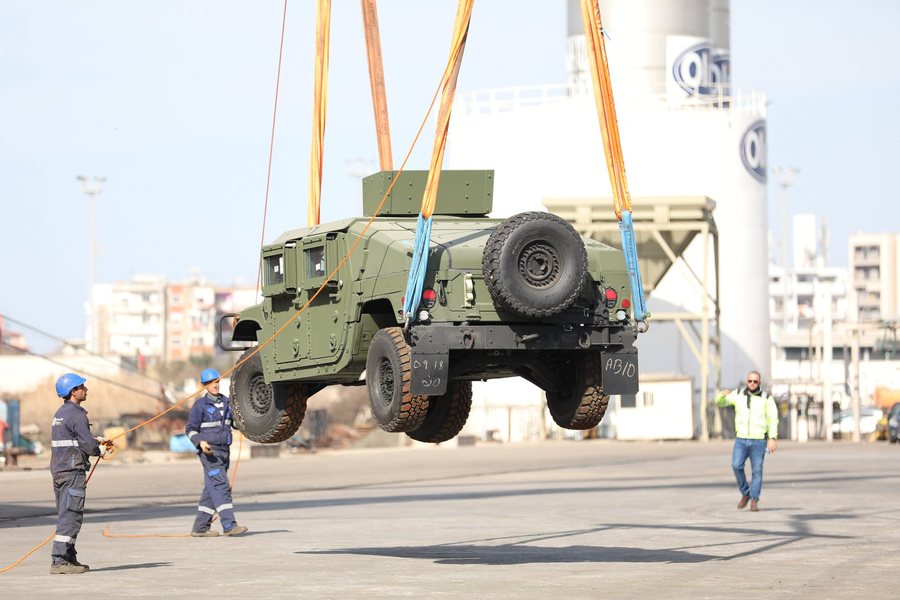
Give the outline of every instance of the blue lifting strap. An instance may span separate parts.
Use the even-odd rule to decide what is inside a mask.
[[[646,308],[645,297],[638,262],[638,258],[631,211],[623,210],[619,226],[631,288],[633,299],[635,321],[642,322],[651,315]]]
[[[432,224],[432,218],[426,218],[420,213],[417,222],[414,251],[410,267],[403,309],[405,319],[407,323],[414,321],[421,297],[427,268]]]

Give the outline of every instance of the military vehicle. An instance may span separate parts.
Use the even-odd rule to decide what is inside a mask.
[[[420,306],[411,320],[402,313],[426,171],[384,171],[363,179],[363,216],[289,231],[261,249],[263,302],[237,314],[231,342],[263,342],[280,330],[277,337],[233,372],[230,391],[234,423],[249,439],[270,444],[287,439],[300,427],[309,397],[327,385],[367,385],[371,409],[382,430],[405,433],[415,440],[437,443],[451,439],[463,429],[472,403],[472,381],[519,376],[545,390],[550,413],[557,424],[568,429],[593,429],[603,417],[611,394],[634,394],[637,390],[638,365],[628,277],[623,252],[579,235],[567,221],[547,212],[525,212],[506,219],[492,219],[493,171],[442,171]],[[393,180],[397,179],[377,217],[365,228]],[[289,322],[322,285],[324,289],[295,320]],[[334,275],[330,276],[360,236],[359,244]],[[253,352],[252,345],[245,347],[244,358]]]

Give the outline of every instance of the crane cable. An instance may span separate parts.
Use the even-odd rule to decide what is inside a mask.
[[[324,144],[327,106],[327,81],[330,45],[330,32],[331,0],[317,0],[315,48],[314,91],[312,137],[310,156],[308,211],[308,226],[318,225],[320,221],[320,213]]]
[[[426,184],[420,213],[417,220],[413,257],[411,261],[403,309],[407,328],[412,322],[421,297],[427,266],[432,224],[432,216],[435,209],[454,96],[463,54],[465,48],[474,0],[459,0],[458,8],[452,38],[450,55],[441,80],[442,95],[440,109],[437,119],[436,131],[428,177]]]
[[[306,310],[309,305],[314,302],[326,287],[324,282],[310,297],[305,304],[301,307],[278,329],[264,341],[259,343],[252,352],[238,361],[229,369],[222,373],[220,378],[227,377],[256,354],[271,343]],[[364,238],[366,232],[379,214],[397,181],[395,177],[383,195],[373,214],[367,222],[344,256],[326,280],[333,279],[356,249]],[[435,91],[425,115],[403,160],[398,171],[398,178],[403,171],[426,125],[443,86],[443,78]],[[152,422],[202,393],[205,388],[201,388],[155,416],[142,422],[108,441],[112,442],[143,426]],[[13,563],[0,569],[0,574],[7,572],[16,567],[36,551],[51,541],[55,534],[51,534],[48,538],[33,548]],[[160,534],[152,537],[187,537],[182,534]],[[98,458],[91,471],[91,476],[99,463]],[[233,484],[237,469],[236,465],[232,480]],[[91,479],[89,474],[86,484]],[[138,537],[122,535],[121,537]],[[106,537],[120,537],[110,535]]]
[[[267,218],[267,211],[270,188],[276,126],[276,122],[280,84],[280,80],[283,52],[286,22],[287,4],[287,0],[284,0],[281,30],[274,97],[274,104],[271,129],[264,202],[260,248],[265,244],[265,234]],[[261,278],[262,261],[258,261],[258,269],[256,287],[256,293],[259,294]]]
[[[627,181],[604,39],[605,32],[602,25],[598,0],[580,0],[581,9],[594,92],[613,198],[614,210],[618,221],[632,293],[635,319],[640,324],[642,330],[646,330],[645,319],[649,318],[638,260],[632,217],[632,204],[628,189]]]

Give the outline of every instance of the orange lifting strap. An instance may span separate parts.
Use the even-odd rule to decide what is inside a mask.
[[[421,215],[426,219],[430,218],[434,212],[442,165],[446,144],[452,105],[455,95],[457,81],[467,37],[473,4],[473,0],[460,0],[456,17],[452,39],[450,56],[441,81],[442,95],[440,109],[437,120],[436,132],[429,172],[422,204]]]
[[[317,0],[316,50],[314,90],[312,140],[310,158],[309,194],[308,207],[308,226],[320,224],[320,212],[324,142],[324,136],[326,120],[327,92],[327,74],[328,70],[331,0]]]
[[[380,170],[385,171],[393,170],[392,155],[385,82],[377,14],[376,0],[361,0],[361,4],[366,40],[366,46],[375,121],[379,156]]]
[[[618,220],[622,221],[622,210],[631,211],[631,201],[628,189],[611,83],[598,0],[580,0],[581,8],[594,91],[613,197],[615,214]]]

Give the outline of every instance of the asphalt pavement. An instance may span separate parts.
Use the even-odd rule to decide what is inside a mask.
[[[0,598],[109,595],[137,597],[396,598],[782,598],[895,597],[898,586],[900,446],[884,443],[784,443],[767,459],[760,513],[736,510],[739,497],[730,468],[730,442],[621,443],[593,440],[461,447],[445,446],[339,451],[246,460],[239,465],[235,493],[237,520],[251,531],[236,538],[108,537],[102,535],[179,535],[190,531],[202,482],[199,463],[192,459],[160,464],[101,463],[88,488],[86,521],[78,542],[79,559],[92,567],[85,575],[49,575],[49,544],[0,578]],[[46,469],[0,472],[0,569],[10,564],[52,533],[55,520],[50,475]]]

